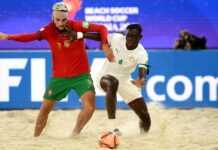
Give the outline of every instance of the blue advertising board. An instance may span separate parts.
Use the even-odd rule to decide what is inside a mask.
[[[149,55],[150,73],[147,80],[146,85],[142,90],[144,98],[147,102],[151,101],[160,103],[167,107],[187,108],[194,107],[218,107],[218,72],[217,68],[218,62],[218,51],[204,51],[194,52],[172,51],[173,50],[165,52],[157,51],[149,51]],[[43,51],[0,51],[0,109],[16,109],[35,108],[39,108],[43,95],[45,89],[51,75],[51,57],[49,51],[41,50]],[[92,76],[95,79],[95,72],[98,72],[104,60],[104,54],[100,51],[92,51],[88,53]],[[71,108],[80,108],[81,104],[78,96],[72,91],[67,97],[57,104],[56,108],[62,108],[66,109]],[[104,100],[104,93],[100,90],[96,88],[96,104],[97,108],[104,108],[105,101]],[[127,108],[127,106],[119,96],[118,101],[118,108]],[[133,78],[137,76],[137,71],[133,73]]]

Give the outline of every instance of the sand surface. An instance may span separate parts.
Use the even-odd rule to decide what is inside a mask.
[[[97,138],[100,133],[105,130],[110,130],[115,127],[119,128],[122,132],[121,143],[118,150],[218,150],[218,109],[207,108],[189,109],[184,110],[178,109],[167,109],[157,105],[149,103],[148,107],[151,114],[152,124],[150,132],[144,135],[139,135],[138,120],[135,114],[129,110],[118,110],[117,115],[117,119],[113,122],[107,120],[105,110],[97,110],[92,119],[87,125],[80,136],[76,137],[69,137],[75,122],[79,110],[56,110],[51,113],[49,117],[48,123],[41,137],[37,138],[32,137],[33,133],[35,119],[39,110],[27,110],[5,111],[0,111],[0,150],[98,150]]]

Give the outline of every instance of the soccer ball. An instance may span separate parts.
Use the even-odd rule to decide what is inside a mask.
[[[100,150],[112,150],[116,148],[117,148],[117,147],[120,143],[120,138],[116,131],[110,132],[112,131],[104,131],[106,132],[102,132],[99,137],[98,139]]]

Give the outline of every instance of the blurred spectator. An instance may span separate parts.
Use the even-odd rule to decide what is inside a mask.
[[[174,47],[175,49],[179,49],[194,50],[206,49],[207,48],[206,43],[207,41],[205,37],[199,37],[193,34],[192,34],[185,30],[182,30],[179,35],[179,39],[177,39]]]

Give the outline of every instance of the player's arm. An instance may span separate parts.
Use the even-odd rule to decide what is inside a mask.
[[[66,34],[68,34],[71,40],[72,41],[80,39],[85,39],[83,38],[88,39],[89,39],[97,41],[101,41],[101,37],[99,33],[95,32],[78,32],[74,30],[69,26],[67,26],[65,27],[66,31]]]
[[[108,32],[106,27],[102,25],[85,22],[82,22],[82,32],[86,33],[87,32],[94,32],[99,34],[100,35],[100,39],[102,44],[108,44],[108,38],[107,40],[108,35]]]
[[[83,33],[84,37],[84,38],[93,40],[97,41],[101,41],[101,37],[99,33],[93,33],[85,32],[87,33]]]
[[[108,43],[104,43],[106,44],[102,44],[102,48],[106,56],[109,61],[114,62],[115,60],[114,55]],[[83,36],[84,36],[84,38],[93,40],[97,41],[101,41],[101,38],[100,33],[93,33],[85,32]]]
[[[20,42],[28,42],[36,40],[40,40],[41,38],[40,32],[33,32],[35,33],[23,34],[10,34],[0,33],[0,39],[3,40],[12,40]]]
[[[142,47],[141,46],[141,50],[139,54],[138,52],[137,62],[139,70],[138,68],[138,75],[137,79],[132,82],[136,85],[136,86],[140,88],[145,84],[146,78],[149,73],[148,57],[147,51]]]
[[[94,24],[90,23],[90,25],[88,22],[84,22],[83,24],[87,24],[88,26],[87,31],[85,27],[85,30],[87,32],[95,32],[100,34],[101,41],[102,45],[102,49],[104,52],[108,60],[112,62],[115,60],[114,55],[109,45],[108,41],[107,37],[108,39],[108,32],[105,26],[101,25]]]
[[[112,51],[108,43],[104,44],[102,44],[102,48],[105,54],[109,61],[113,62],[114,60],[114,56]],[[100,33],[92,33],[86,32],[84,33],[83,34],[83,38],[89,39],[97,41],[101,41],[101,38]]]
[[[106,27],[102,25],[96,24],[85,22],[75,22],[75,26],[76,24],[77,28],[80,28],[82,33],[92,32],[99,33],[102,45],[102,49],[104,52],[108,60],[112,62],[114,61],[114,56],[112,50],[110,48],[108,41],[108,32]],[[97,39],[96,37],[95,41]]]
[[[146,78],[149,72],[149,66],[146,64],[140,64],[139,66],[138,75],[137,79],[132,82],[138,87],[141,88],[145,83]]]

